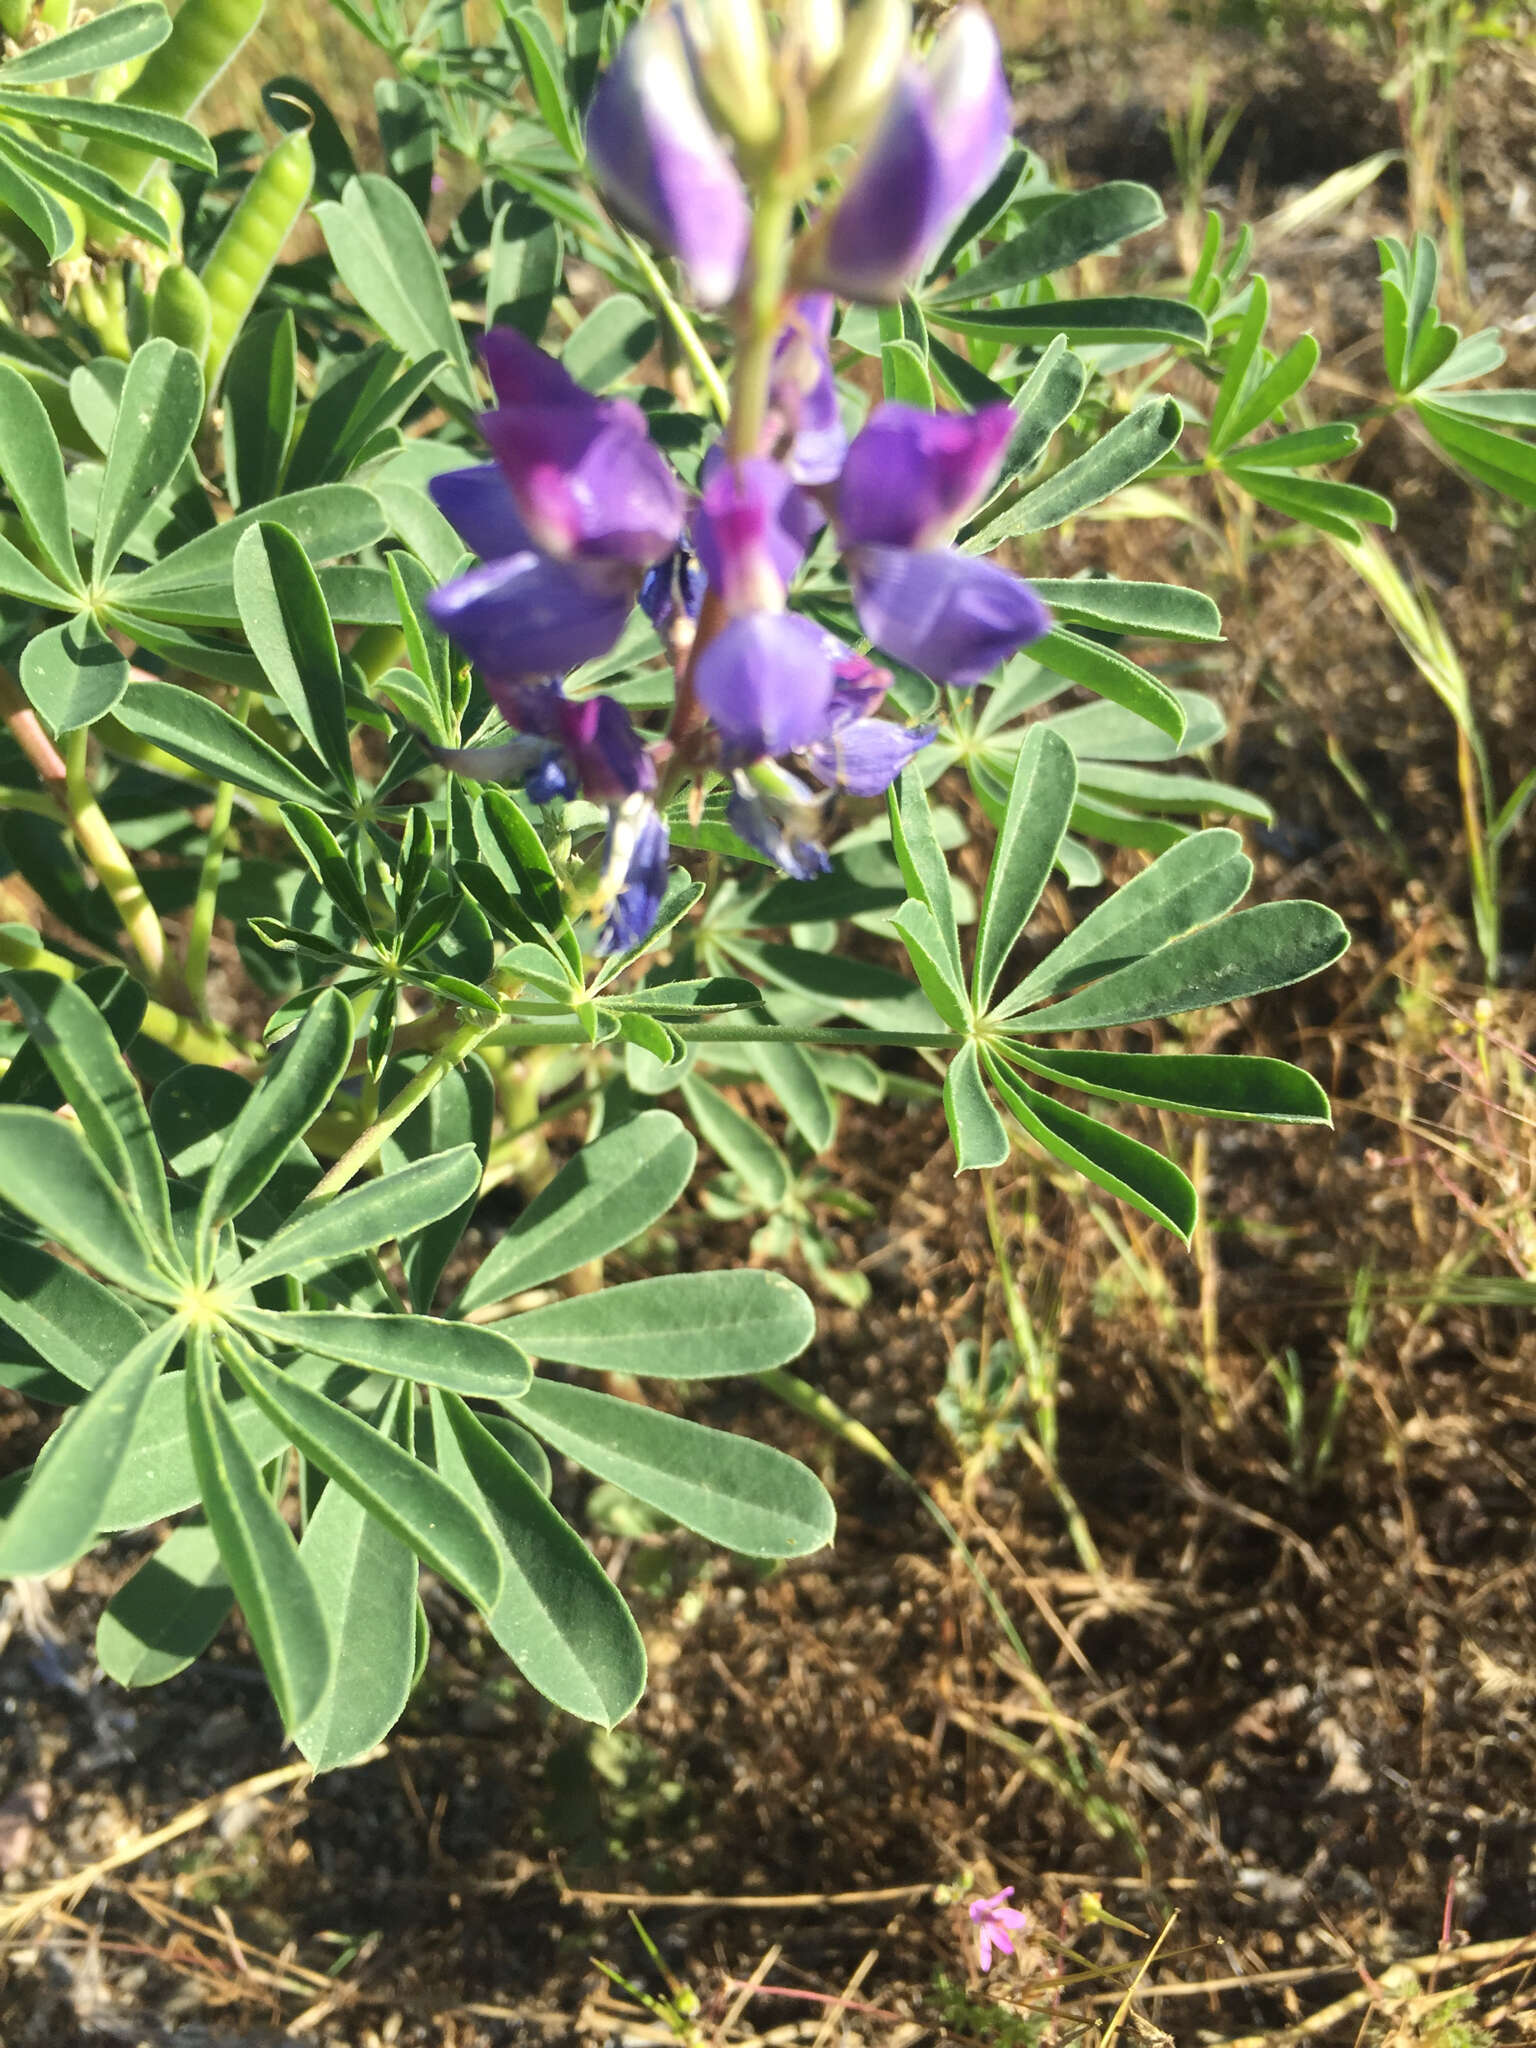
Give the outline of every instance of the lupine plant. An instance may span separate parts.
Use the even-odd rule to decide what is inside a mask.
[[[612,1724],[642,1690],[644,1649],[622,1596],[556,1502],[551,1452],[708,1540],[765,1561],[806,1556],[833,1536],[832,1502],[811,1472],[766,1442],[695,1419],[700,1380],[770,1374],[813,1342],[815,1313],[792,1277],[754,1266],[606,1281],[602,1263],[666,1225],[706,1141],[731,1177],[710,1190],[716,1215],[768,1214],[753,1255],[836,1271],[816,1216],[840,1104],[942,1092],[959,1172],[992,1169],[1023,1145],[1188,1238],[1196,1193],[1177,1164],[1113,1122],[1113,1104],[1309,1125],[1328,1120],[1317,1082],[1278,1059],[1179,1052],[1130,1030],[1295,983],[1338,958],[1346,935],[1330,909],[1291,899],[1239,909],[1253,870],[1230,818],[1264,817],[1263,802],[1199,769],[1223,721],[1186,675],[1220,649],[1217,607],[1198,589],[1070,571],[1072,523],[1188,477],[1242,521],[1355,542],[1391,505],[1320,470],[1359,445],[1353,424],[1313,425],[1302,408],[1317,345],[1266,351],[1267,292],[1213,220],[1192,279],[1156,289],[1156,255],[1122,257],[1133,289],[1073,297],[1070,274],[1160,225],[1156,195],[1130,182],[1064,192],[1016,140],[997,35],[974,4],[919,35],[903,0],[682,0],[667,6],[507,4],[482,44],[461,7],[337,4],[399,69],[376,94],[382,172],[362,173],[315,80],[272,80],[259,111],[282,132],[203,135],[187,118],[254,21],[242,0],[134,1],[77,26],[19,2],[4,12],[0,153],[8,319],[0,328],[0,806],[5,1071],[0,1082],[0,1377],[65,1419],[0,1502],[0,1571],[52,1574],[116,1531],[161,1535],[102,1615],[97,1654],[112,1679],[150,1685],[187,1667],[237,1607],[286,1727],[317,1768],[363,1755],[396,1721],[429,1652],[421,1564],[469,1602],[530,1684],[567,1711]],[[1415,275],[1389,256],[1405,311],[1392,382],[1473,474],[1529,466],[1524,413],[1452,394]]]

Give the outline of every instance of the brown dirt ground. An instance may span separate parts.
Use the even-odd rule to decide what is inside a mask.
[[[1345,569],[1318,551],[1259,557],[1247,590],[1223,594],[1230,640],[1212,680],[1234,715],[1226,772],[1269,795],[1279,823],[1259,840],[1261,893],[1320,895],[1352,924],[1354,951],[1325,981],[1200,1022],[1204,1040],[1303,1059],[1331,1087],[1339,1129],[1295,1138],[1234,1125],[1185,1158],[1204,1180],[1210,1224],[1186,1261],[1120,1211],[1118,1247],[1077,1196],[1022,1160],[999,1191],[1022,1289],[1060,1368],[1060,1465],[1104,1562],[1085,1572],[1047,1489],[1018,1449],[964,1468],[932,1411],[953,1343],[1003,1326],[978,1186],[957,1181],[935,1112],[888,1107],[847,1117],[835,1164],[884,1222],[845,1241],[874,1286],[867,1311],[827,1308],[803,1374],[878,1435],[956,1519],[1034,1665],[1023,1668],[957,1555],[900,1483],[747,1387],[712,1392],[693,1412],[742,1418],[825,1471],[842,1515],[831,1553],[767,1575],[683,1541],[597,1537],[646,1625],[654,1683],[633,1721],[609,1739],[545,1712],[445,1594],[428,1676],[386,1758],[357,1770],[255,1796],[36,1921],[0,1965],[0,2007],[13,2048],[99,2042],[252,2045],[286,2037],[455,2048],[664,2038],[593,1967],[598,1957],[661,1990],[614,1892],[634,1894],[665,1960],[703,1999],[700,2040],[1026,2040],[1025,2010],[1051,2009],[1048,2040],[1093,2039],[1161,1931],[1130,2038],[1229,2041],[1361,1994],[1332,2040],[1412,2019],[1388,1966],[1435,1951],[1449,1910],[1459,1943],[1509,1943],[1536,1930],[1532,1508],[1536,1501],[1536,1355],[1527,1318],[1495,1304],[1424,1299],[1466,1276],[1533,1272],[1532,835],[1510,850],[1509,985],[1477,1019],[1450,727]],[[274,1720],[239,1639],[158,1692],[128,1696],[90,1679],[94,1617],[137,1553],[120,1544],[10,1622],[0,1659],[0,1906],[284,1759]],[[1369,63],[1316,34],[1275,49],[1162,28],[1119,41],[1057,10],[1024,36],[1028,134],[1076,177],[1147,177],[1176,196],[1159,114],[1203,55],[1217,101],[1248,96],[1217,195],[1261,218],[1295,189],[1399,138]],[[1390,424],[1360,458],[1358,480],[1392,485],[1406,542],[1466,657],[1505,790],[1530,763],[1536,708],[1530,542]],[[1479,48],[1464,84],[1469,265],[1479,314],[1511,328],[1510,382],[1536,382],[1536,99],[1530,55]],[[1282,336],[1311,326],[1342,379],[1373,395],[1374,231],[1402,228],[1403,189],[1390,178],[1308,238],[1264,250]],[[968,1870],[1033,1913],[1039,1938],[1020,1974],[974,1977],[962,1909],[931,1893]],[[1186,529],[1169,524],[1085,526],[1070,559],[1206,582]],[[1439,1983],[1473,1982],[1489,2040],[1531,2038],[1525,1977],[1450,1959]],[[1289,1348],[1306,1394],[1305,1463],[1342,1385],[1338,1438],[1322,1470],[1297,1477],[1272,1361]],[[740,1256],[741,1240],[688,1211],[677,1226],[681,1259]],[[661,1897],[874,1893],[911,1892],[823,1904],[662,1904]],[[721,2034],[735,1984],[766,1960],[769,1984]],[[856,1981],[862,2016],[815,2003]],[[1343,761],[1391,830],[1385,837],[1334,763]],[[37,1428],[13,1410],[7,1464]]]

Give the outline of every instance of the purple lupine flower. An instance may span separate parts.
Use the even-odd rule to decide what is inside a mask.
[[[598,950],[603,953],[621,952],[641,943],[654,926],[667,883],[669,838],[665,822],[648,795],[635,795],[610,808],[602,862],[602,876],[597,907],[607,905],[607,915],[599,935]]]
[[[514,329],[500,328],[487,333],[482,349],[500,405],[481,419],[482,430],[503,474],[531,542],[559,560],[613,560],[644,570],[669,553],[681,535],[684,513],[683,493],[666,459],[650,439],[643,412],[629,400],[600,398],[586,391],[561,366]]]
[[[834,683],[826,735],[805,750],[810,771],[828,786],[862,798],[882,794],[898,776],[908,761],[935,737],[935,726],[905,728],[875,716],[890,684],[890,673],[834,642]]]
[[[620,564],[559,563],[527,546],[506,556],[494,558],[439,587],[428,598],[428,610],[435,624],[458,644],[489,679],[566,672],[607,652],[618,640],[634,606],[635,578]]]
[[[872,643],[896,660],[936,680],[963,687],[978,683],[1012,654],[1050,629],[1050,614],[1029,585],[999,566],[938,544],[985,495],[1000,466],[1013,423],[1008,406],[989,407],[974,416],[934,415],[898,403],[879,405],[851,446],[840,477],[834,518],[861,625]]]
[[[837,523],[843,545],[878,544],[911,549],[929,548],[949,540],[958,524],[984,499],[998,472],[1018,418],[1007,403],[988,406],[974,414],[935,413],[897,402],[878,404],[850,447],[839,479]]]
[[[427,748],[439,765],[477,780],[517,780],[531,800],[540,804],[581,796],[607,808],[607,825],[593,910],[606,914],[597,944],[600,952],[624,950],[641,942],[653,926],[667,880],[668,832],[652,798],[657,779],[654,760],[623,705],[608,695],[569,699],[557,678],[538,683],[491,680],[487,683],[493,700],[519,737],[499,745],[465,749]]]
[[[776,341],[770,375],[769,409],[764,438],[765,448],[779,452],[795,484],[810,487],[829,483],[839,475],[848,443],[840,412],[828,348],[835,301],[829,293],[808,293],[792,302],[785,324]]]
[[[701,610],[707,580],[686,537],[666,559],[647,572],[639,592],[640,607],[659,634],[665,636],[680,617],[696,621]]]
[[[945,232],[965,207],[982,192],[1001,166],[1011,134],[1010,97],[996,32],[980,6],[964,4],[945,20],[924,66],[909,64],[899,77],[883,115],[834,209],[822,221],[810,250],[814,282],[850,298],[877,302],[895,300],[935,251]]]
[[[1018,650],[1051,629],[1050,613],[1029,585],[1000,566],[945,548],[917,551],[875,546],[858,549],[846,557],[860,623],[871,642],[895,660],[937,681],[964,688],[978,684]]]
[[[810,619],[789,613],[760,613],[730,622],[703,652],[695,669],[695,690],[721,735],[723,760],[735,785],[727,810],[732,830],[798,880],[824,871],[829,863],[816,835],[823,801],[775,756],[798,756],[822,784],[862,797],[882,794],[912,756],[933,738],[933,728],[904,729],[874,717],[890,681],[889,674],[856,654]]]
[[[761,456],[732,461],[718,445],[710,450],[701,469],[702,492],[693,523],[694,544],[708,585],[716,589],[733,617],[756,611],[782,609],[788,587],[824,517],[817,506],[796,487],[784,467]]]
[[[610,695],[568,698],[558,678],[537,682],[489,679],[487,689],[517,738],[500,745],[465,749],[431,748],[437,763],[478,780],[518,780],[536,802],[581,795],[596,803],[615,807],[634,796],[649,796],[656,786],[656,768],[644,741],[631,722],[628,710]]]
[[[796,614],[764,611],[732,620],[705,647],[694,668],[696,698],[714,723],[722,739],[724,758],[733,765],[807,748],[826,735],[836,679],[825,642],[830,638],[813,621]]]
[[[979,1967],[984,1974],[990,1970],[995,1950],[1012,1956],[1015,1952],[1012,1935],[1027,1926],[1029,1916],[1023,1911],[1005,1904],[1013,1895],[1014,1887],[1010,1886],[989,1897],[972,1901],[968,1908],[968,1915],[977,1931]]]
[[[765,761],[733,773],[733,790],[727,805],[727,822],[738,837],[758,850],[793,880],[810,880],[830,869],[830,859],[817,836],[824,803],[805,783],[775,762]]]
[[[742,180],[699,103],[678,15],[669,7],[646,16],[629,34],[591,102],[586,133],[588,156],[612,208],[626,222],[682,261],[701,304],[720,307],[732,297],[742,270],[750,233],[750,214]]]

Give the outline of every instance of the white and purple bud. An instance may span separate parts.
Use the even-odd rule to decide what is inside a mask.
[[[748,156],[762,156],[778,138],[782,123],[782,104],[774,73],[773,54],[760,0],[680,0],[683,29],[697,84],[717,125],[731,135]]]
[[[844,20],[835,65],[829,65],[809,106],[812,143],[818,150],[860,141],[886,105],[908,55],[913,27],[910,0],[863,0]]]
[[[728,153],[707,117],[696,92],[683,29],[675,12],[668,8],[647,15],[629,34],[595,94],[588,116],[586,146],[594,171],[614,211],[627,223],[683,262],[701,304],[722,306],[734,295],[751,235],[746,191]]]
[[[925,65],[906,64],[891,90],[881,117],[834,208],[819,223],[806,248],[806,280],[856,300],[879,303],[896,300],[921,270],[961,211],[984,190],[1002,164],[1011,134],[1010,97],[995,28],[978,5],[963,5],[944,22]]]
[[[843,0],[787,0],[781,10],[785,23],[787,39],[793,53],[795,74],[802,88],[816,88],[825,82],[844,49],[845,19]]]

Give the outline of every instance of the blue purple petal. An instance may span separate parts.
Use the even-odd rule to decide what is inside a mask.
[[[1019,649],[1050,629],[1050,613],[1029,585],[997,565],[945,549],[919,551],[873,546],[851,551],[848,563],[860,623],[871,642],[896,660],[937,681],[968,687],[982,680]]]
[[[808,750],[808,766],[822,782],[858,797],[872,797],[885,792],[910,759],[935,737],[936,727],[904,728],[883,720],[865,717],[844,725]]]
[[[836,516],[838,535],[846,547],[874,544],[905,548],[929,548],[945,540],[985,494],[996,476],[1017,420],[1008,404],[992,405],[972,415],[933,413],[892,401],[877,406],[850,447],[839,481]]]
[[[812,621],[789,613],[760,613],[730,621],[699,656],[693,675],[697,699],[718,729],[728,758],[743,761],[775,756],[809,746],[826,732],[835,679],[823,632]]]
[[[527,550],[488,562],[438,588],[427,600],[435,624],[461,647],[489,678],[563,673],[610,650],[622,633],[634,603],[634,580],[604,567],[557,563],[536,552]]]

